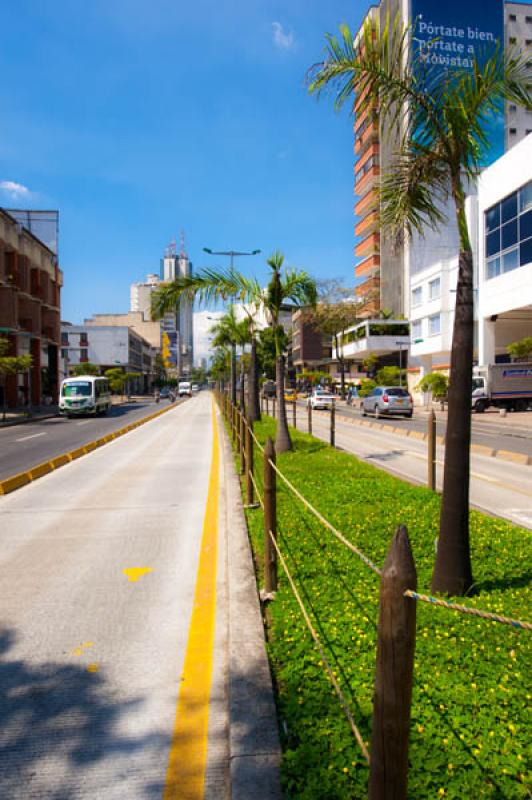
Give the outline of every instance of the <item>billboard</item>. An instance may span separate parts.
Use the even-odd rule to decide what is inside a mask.
[[[413,52],[419,57],[421,62],[429,65],[432,75],[434,70],[451,71],[472,68],[474,59],[481,62],[493,53],[498,44],[504,46],[504,0],[448,0],[444,3],[439,0],[411,0],[411,18],[413,26]],[[488,125],[488,135],[490,143],[490,151],[486,160],[487,165],[504,153],[504,109],[501,103],[500,113],[494,114]]]

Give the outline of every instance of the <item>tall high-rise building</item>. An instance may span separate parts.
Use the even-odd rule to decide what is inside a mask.
[[[355,171],[356,257],[355,276],[357,280],[356,293],[362,304],[362,315],[372,316],[381,309],[389,309],[396,316],[409,313],[411,261],[416,264],[427,255],[427,247],[421,243],[422,256],[411,247],[398,245],[380,226],[378,193],[380,176],[392,170],[397,138],[385,131],[377,108],[368,106],[363,95],[357,98],[355,106]],[[529,48],[532,42],[532,7],[525,3],[505,3],[501,0],[452,0],[444,4],[439,0],[382,0],[379,4],[370,6],[356,39],[362,43],[365,22],[380,22],[381,28],[388,13],[393,19],[398,13],[405,23],[415,23],[412,47],[421,48],[428,62],[443,69],[470,65],[475,54],[482,55],[488,45],[499,40],[522,49]],[[532,130],[532,114],[513,105],[507,105],[506,118],[494,119],[489,135],[492,146],[488,164]],[[441,259],[447,243],[454,245],[454,234],[442,230],[436,256]],[[451,209],[451,228],[454,223],[454,214]]]
[[[167,334],[169,343],[170,360],[179,375],[188,375],[193,367],[193,303],[183,298],[173,312],[166,313],[161,321],[162,331]],[[183,235],[182,234],[180,251],[178,255],[175,239],[169,244],[161,261],[161,279],[163,283],[174,280],[178,277],[187,277],[192,275],[192,263],[186,254]]]
[[[158,286],[160,282],[159,276],[155,274],[148,274],[144,282],[137,282],[130,285],[130,312],[141,312],[146,321],[151,321],[151,301],[152,293]]]

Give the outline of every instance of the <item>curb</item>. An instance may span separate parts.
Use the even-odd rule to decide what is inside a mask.
[[[338,415],[336,420],[349,424],[373,428],[389,432],[398,435],[423,440],[427,440],[427,434],[422,431],[394,427],[362,418],[357,418]],[[497,450],[485,445],[472,443],[470,447],[471,451],[477,454],[527,466],[532,466],[532,457],[526,454],[503,450]],[[437,444],[444,445],[444,437],[439,434],[436,438]],[[323,412],[315,411],[314,413],[323,416],[328,416]]]
[[[6,495],[61,467],[82,456],[87,454],[147,422],[160,416],[176,407],[175,403],[148,416],[75,449],[62,454],[15,475],[0,481],[0,495]]]
[[[218,408],[226,479],[226,501],[228,533],[229,635],[229,733],[231,800],[255,800],[260,786],[260,800],[282,800],[280,781],[280,768],[281,754],[271,676],[266,650],[262,617],[258,597],[253,561],[242,500],[240,481],[235,469],[233,452]]]

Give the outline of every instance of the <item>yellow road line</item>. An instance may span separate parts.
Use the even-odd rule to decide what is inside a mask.
[[[190,628],[167,771],[163,800],[203,800],[204,786],[207,751],[207,738],[215,627],[219,482],[219,451],[217,423],[213,402],[212,413],[213,439],[211,467],[198,570]]]

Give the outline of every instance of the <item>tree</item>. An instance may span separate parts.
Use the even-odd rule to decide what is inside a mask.
[[[388,17],[381,29],[377,20],[368,20],[360,37],[355,36],[347,26],[342,26],[340,38],[327,35],[327,59],[309,70],[309,92],[319,94],[326,89],[335,89],[335,106],[340,109],[347,100],[357,100],[361,111],[373,109],[378,104],[382,129],[388,131],[394,151],[393,170],[382,176],[380,191],[380,221],[399,239],[417,232],[422,235],[426,227],[437,230],[446,219],[443,208],[448,199],[452,199],[459,237],[459,262],[451,359],[443,492],[441,506],[439,542],[432,580],[432,590],[452,594],[465,594],[473,584],[469,540],[469,492],[473,339],[473,256],[465,209],[468,182],[477,179],[488,144],[486,122],[494,115],[499,115],[503,101],[508,100],[532,109],[532,82],[526,57],[504,52],[500,47],[481,62],[473,57],[472,69],[442,69],[411,49],[412,29]]]
[[[239,299],[242,303],[251,304],[266,311],[273,334],[275,346],[279,421],[277,426],[276,445],[279,453],[291,448],[291,442],[288,431],[284,393],[284,359],[285,333],[279,321],[283,304],[290,302],[296,307],[315,306],[317,294],[315,281],[303,270],[283,269],[284,256],[279,251],[275,251],[267,263],[271,270],[271,278],[265,291],[256,279],[247,277],[232,268],[225,270],[204,269],[191,276],[182,276],[167,284],[152,293],[152,314],[156,319],[173,307],[183,297],[189,300],[197,299],[205,303],[217,300]]]
[[[270,327],[259,330],[256,347],[258,367],[261,374],[265,374],[268,379],[275,380],[276,359],[275,342],[273,331]],[[288,338],[286,337],[282,344],[283,351],[288,346]]]
[[[10,348],[10,343],[8,338],[0,336],[0,374],[2,377],[3,401],[3,420],[5,420],[7,408],[7,376],[25,372],[31,368],[32,364],[32,358],[30,355],[18,356],[8,356]]]
[[[416,386],[416,388],[423,392],[430,392],[433,398],[439,400],[443,400],[447,397],[449,382],[447,376],[439,372],[433,372],[426,375],[420,380]]]
[[[506,349],[509,355],[515,360],[526,361],[532,356],[532,337],[524,337],[524,338],[508,345]]]
[[[121,367],[114,367],[106,370],[104,374],[108,378],[111,391],[116,394],[123,394],[123,390],[126,382],[126,375],[124,371]]]
[[[393,366],[384,366],[379,369],[376,374],[376,379],[377,385],[386,386],[394,386],[399,382],[401,374],[399,367]]]
[[[205,384],[207,380],[207,372],[204,367],[200,366],[199,367],[195,366],[191,371],[191,381],[201,386]]]
[[[242,322],[237,320],[234,305],[230,304],[228,311],[210,328],[210,333],[215,334],[212,343],[214,347],[218,347],[229,346],[231,350],[231,400],[236,405],[236,349],[237,345],[244,347],[248,339],[248,329]]]
[[[345,369],[344,346],[347,329],[360,321],[359,317],[360,303],[351,300],[352,290],[342,286],[338,279],[331,279],[318,282],[318,294],[319,300],[315,308],[305,312],[307,320],[319,331],[324,334],[332,337],[340,370],[341,384],[341,397],[345,398]]]
[[[100,375],[100,370],[98,366],[91,363],[75,364],[71,369],[71,373],[73,376],[92,375]]]

